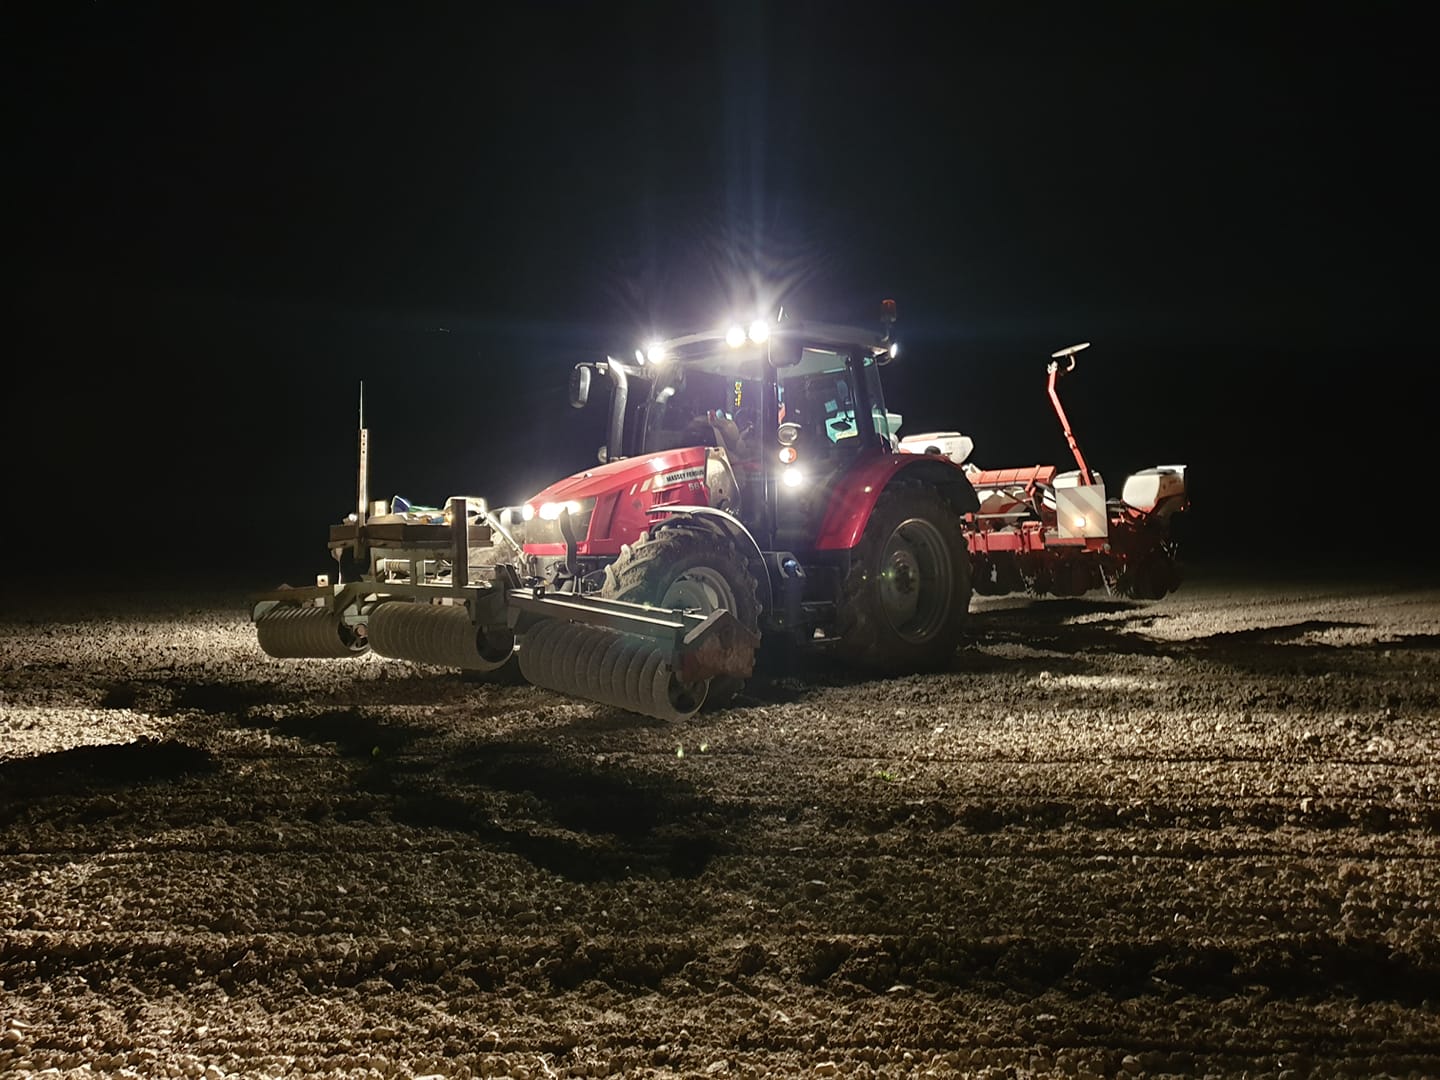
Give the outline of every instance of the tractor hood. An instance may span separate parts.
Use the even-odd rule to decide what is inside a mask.
[[[565,547],[557,519],[562,510],[568,512],[575,530],[579,555],[615,555],[622,544],[633,542],[652,523],[648,510],[662,504],[710,505],[710,482],[716,470],[711,460],[724,452],[703,446],[667,450],[615,461],[563,478],[527,500],[524,510],[525,519],[518,531],[526,552],[535,555],[564,554]]]
[[[641,484],[647,491],[704,479],[707,448],[700,446],[658,452],[653,454],[622,459],[575,474],[553,484],[526,501],[538,512],[544,504],[577,501],[626,490]]]

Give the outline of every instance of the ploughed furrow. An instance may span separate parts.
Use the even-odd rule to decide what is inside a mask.
[[[528,686],[492,685],[378,656],[270,661],[239,618],[191,608],[136,617],[95,611],[5,623],[0,685],[0,1074],[188,1076],[855,1076],[1440,1075],[1440,708],[1440,594],[1260,594],[1252,583],[1143,605],[1111,600],[976,605],[969,641],[939,674],[878,681],[820,663],[753,678],[731,708],[662,720]],[[557,638],[537,661],[560,682],[619,643],[598,638],[572,659]],[[400,643],[442,627],[392,626]]]

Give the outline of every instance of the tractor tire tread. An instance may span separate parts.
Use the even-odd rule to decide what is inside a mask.
[[[624,545],[617,560],[605,568],[605,580],[599,594],[614,599],[658,605],[678,573],[693,566],[705,565],[721,573],[735,595],[737,609],[731,613],[747,629],[759,635],[760,607],[757,584],[744,558],[734,541],[711,528],[673,524],[642,536],[632,544]],[[744,686],[744,680],[732,677],[717,677],[712,681],[706,704],[707,708],[721,707],[731,701]]]

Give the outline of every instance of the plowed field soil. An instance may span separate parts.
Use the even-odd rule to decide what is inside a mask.
[[[878,681],[816,661],[761,676],[728,708],[673,726],[521,685],[496,686],[386,660],[274,661],[258,652],[241,596],[108,595],[73,603],[10,597],[0,618],[0,1075],[166,1077],[1046,1076],[1440,1076],[1440,591],[1196,577],[1166,601],[976,599],[969,639],[945,674]]]

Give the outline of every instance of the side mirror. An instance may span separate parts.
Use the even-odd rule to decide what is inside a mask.
[[[572,371],[569,382],[569,397],[572,408],[579,409],[584,408],[588,402],[592,375],[592,366],[584,363],[575,365]]]

